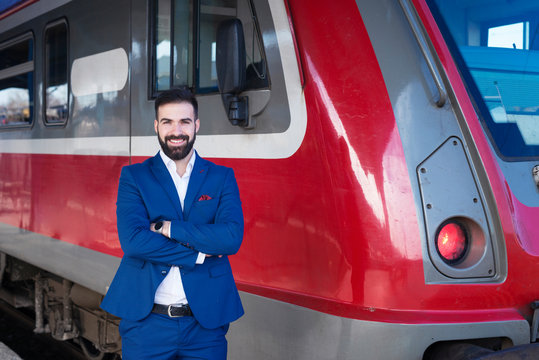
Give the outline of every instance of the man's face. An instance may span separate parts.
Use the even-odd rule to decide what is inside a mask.
[[[158,136],[159,142],[164,153],[172,160],[181,160],[187,157],[193,151],[193,147],[200,124],[199,119],[195,119],[194,110],[191,104],[186,101],[181,103],[170,103],[160,106],[158,110],[158,118],[154,122],[154,127]]]

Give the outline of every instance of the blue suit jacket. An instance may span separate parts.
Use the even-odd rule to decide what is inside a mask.
[[[156,290],[170,269],[171,265],[179,266],[187,299],[197,321],[205,328],[215,328],[235,320],[244,314],[227,255],[235,254],[239,249],[243,236],[243,216],[238,188],[232,169],[216,165],[201,158],[195,153],[197,157],[191,175],[182,212],[178,195],[172,179],[166,167],[158,154],[142,163],[126,166],[122,169],[117,197],[117,222],[119,238],[124,255],[119,268],[101,305],[103,309],[119,317],[131,320],[143,320],[152,310]],[[150,230],[150,223],[169,219],[172,223],[171,239]],[[211,255],[224,255],[205,258],[204,264],[195,264],[199,252]]]

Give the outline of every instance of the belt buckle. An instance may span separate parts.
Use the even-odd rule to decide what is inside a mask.
[[[173,306],[174,305],[169,305],[167,309],[167,313],[169,317],[174,318],[180,317],[183,315],[172,315],[171,310]]]

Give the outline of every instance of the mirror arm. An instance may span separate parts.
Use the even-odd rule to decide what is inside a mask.
[[[255,123],[253,119],[249,115],[249,98],[246,96],[241,96],[230,94],[223,93],[222,98],[228,118],[232,125],[239,126],[247,129],[251,129],[255,127]]]

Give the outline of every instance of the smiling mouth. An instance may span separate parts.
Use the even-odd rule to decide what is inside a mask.
[[[181,139],[169,139],[168,141],[171,145],[178,146],[183,145],[186,141],[187,140]]]
[[[167,143],[172,147],[178,147],[185,146],[189,140],[189,137],[185,135],[181,135],[179,136],[170,136],[165,138],[166,143]]]

